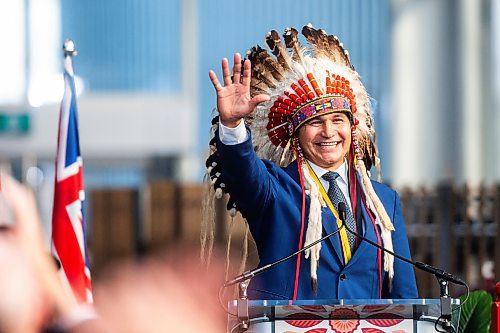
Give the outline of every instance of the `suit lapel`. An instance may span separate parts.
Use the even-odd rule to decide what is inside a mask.
[[[373,241],[376,241],[376,238],[372,223],[368,223],[370,220],[368,214],[361,203],[361,212],[362,220],[359,222],[363,223],[363,228],[365,231],[363,236]],[[351,259],[346,266],[354,265],[359,259],[363,257],[365,252],[374,246],[365,241],[361,241],[358,247],[354,253]]]
[[[328,207],[322,209],[322,221],[323,227],[325,234],[328,234],[338,230],[337,221],[335,217],[331,211]],[[343,267],[344,261],[341,247],[339,234],[338,234],[334,235],[327,240],[333,247],[335,251],[336,256]]]

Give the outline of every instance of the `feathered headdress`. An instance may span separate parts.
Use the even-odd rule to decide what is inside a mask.
[[[325,205],[317,185],[310,175],[298,142],[297,131],[305,123],[315,117],[335,112],[347,113],[351,121],[352,145],[348,158],[351,171],[358,173],[366,205],[374,212],[376,222],[381,226],[383,243],[388,250],[392,250],[391,232],[394,228],[380,200],[373,189],[368,172],[372,166],[376,167],[378,177],[380,177],[380,162],[375,142],[375,135],[369,97],[356,71],[350,62],[349,55],[338,38],[308,25],[301,30],[308,43],[304,46],[300,44],[297,30],[293,28],[286,28],[282,40],[276,31],[269,32],[266,37],[266,42],[272,54],[258,46],[251,48],[246,54],[252,65],[250,92],[252,97],[259,94],[266,94],[270,96],[270,100],[259,105],[245,120],[252,132],[254,148],[259,157],[270,160],[283,167],[297,159],[302,189],[311,197],[305,246],[320,238],[322,232],[321,207]],[[207,161],[207,168],[209,177],[219,198],[223,192],[230,193],[223,183],[217,163],[217,155],[214,139],[211,143],[211,154]],[[314,284],[317,278],[316,272],[321,244],[319,243],[306,252],[306,258],[311,257],[311,276]],[[389,274],[389,279],[393,278],[393,256],[385,255],[384,268]],[[236,205],[230,200],[228,206],[234,212]],[[215,130],[218,122],[214,120],[213,125]]]

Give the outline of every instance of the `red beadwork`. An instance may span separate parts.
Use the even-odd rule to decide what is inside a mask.
[[[308,98],[304,91],[298,86],[294,83],[292,83],[290,87],[297,93],[304,102],[308,100]]]
[[[287,113],[290,114],[294,112],[293,108],[292,108],[288,105],[284,103],[279,101],[275,101],[274,104],[277,108],[281,108],[290,112]]]
[[[302,99],[298,96],[296,94],[290,93],[287,91],[285,91],[284,94],[294,101],[296,103],[299,105],[303,103]]]
[[[311,74],[313,73],[308,73],[307,76],[317,96],[317,97],[321,97],[324,93],[322,91],[319,87],[316,78]]]
[[[298,107],[298,105],[290,99],[279,96],[281,97],[278,97],[277,101],[284,103],[294,109]]]
[[[326,78],[326,82],[327,94],[331,94],[333,91],[333,89],[330,76],[328,75]]]
[[[285,115],[290,115],[291,113],[290,111],[285,109],[280,106],[277,106],[273,105],[270,109],[270,111],[278,113]]]
[[[312,100],[314,98],[314,94],[309,87],[306,82],[302,79],[301,78],[298,82],[307,95],[308,99],[308,100]]]

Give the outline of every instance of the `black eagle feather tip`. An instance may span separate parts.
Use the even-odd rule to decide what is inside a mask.
[[[217,152],[212,153],[214,154],[209,155],[205,162],[205,166],[208,168],[210,167],[214,167],[214,163],[217,165],[219,165],[219,157]]]
[[[214,174],[214,177],[211,177],[212,181],[216,180],[215,181],[214,186],[213,184],[214,189],[220,188],[221,189],[223,193],[227,193],[225,186],[221,186],[222,183],[224,183],[223,178],[221,176],[217,177]]]
[[[255,52],[255,60],[263,65],[266,69],[273,77],[275,79],[279,81],[283,80],[284,76],[280,73],[283,71],[283,67],[267,52],[268,51],[259,47],[258,47]]]
[[[318,283],[316,278],[311,278],[311,288],[314,294],[317,294],[317,289]]]
[[[217,141],[215,136],[210,140],[209,145],[212,146],[216,146],[216,141]]]
[[[298,38],[298,31],[294,28],[286,28],[283,35],[286,47],[292,49],[293,51],[293,59],[298,62],[302,64],[304,64],[303,56],[302,55],[301,45]]]
[[[310,42],[316,43],[315,42],[318,38],[318,31],[311,26],[309,25],[307,25],[303,27],[302,31],[302,35]]]
[[[276,58],[278,62],[285,70],[291,70],[291,61],[290,56],[287,51],[283,44],[277,31],[273,30],[267,34],[266,39],[266,43],[269,47],[271,51]]]
[[[336,36],[327,35],[326,31],[316,29],[310,25],[303,26],[302,33],[309,43],[314,46],[317,54],[328,57],[337,62],[342,62],[346,66],[352,69],[355,69],[350,62],[348,53],[340,42]]]
[[[311,45],[313,45],[317,56],[331,57],[336,60],[334,49],[333,50],[328,41],[327,35],[309,25],[303,27],[302,34],[304,35]]]
[[[216,117],[212,118],[211,123],[211,125],[214,125],[219,123],[219,116],[214,116]]]
[[[234,208],[235,209],[237,209],[237,206],[234,200],[230,197],[227,204],[226,208],[228,211]]]

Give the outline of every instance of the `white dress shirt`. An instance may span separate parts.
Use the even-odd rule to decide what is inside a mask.
[[[348,171],[347,162],[344,158],[344,161],[341,166],[333,171],[338,173],[339,177],[336,179],[337,185],[338,185],[347,201],[346,204],[352,212],[350,197],[348,182]],[[312,169],[323,186],[326,192],[328,193],[329,186],[329,182],[321,177],[330,170],[325,169],[318,166],[312,162],[308,160],[309,163]]]

